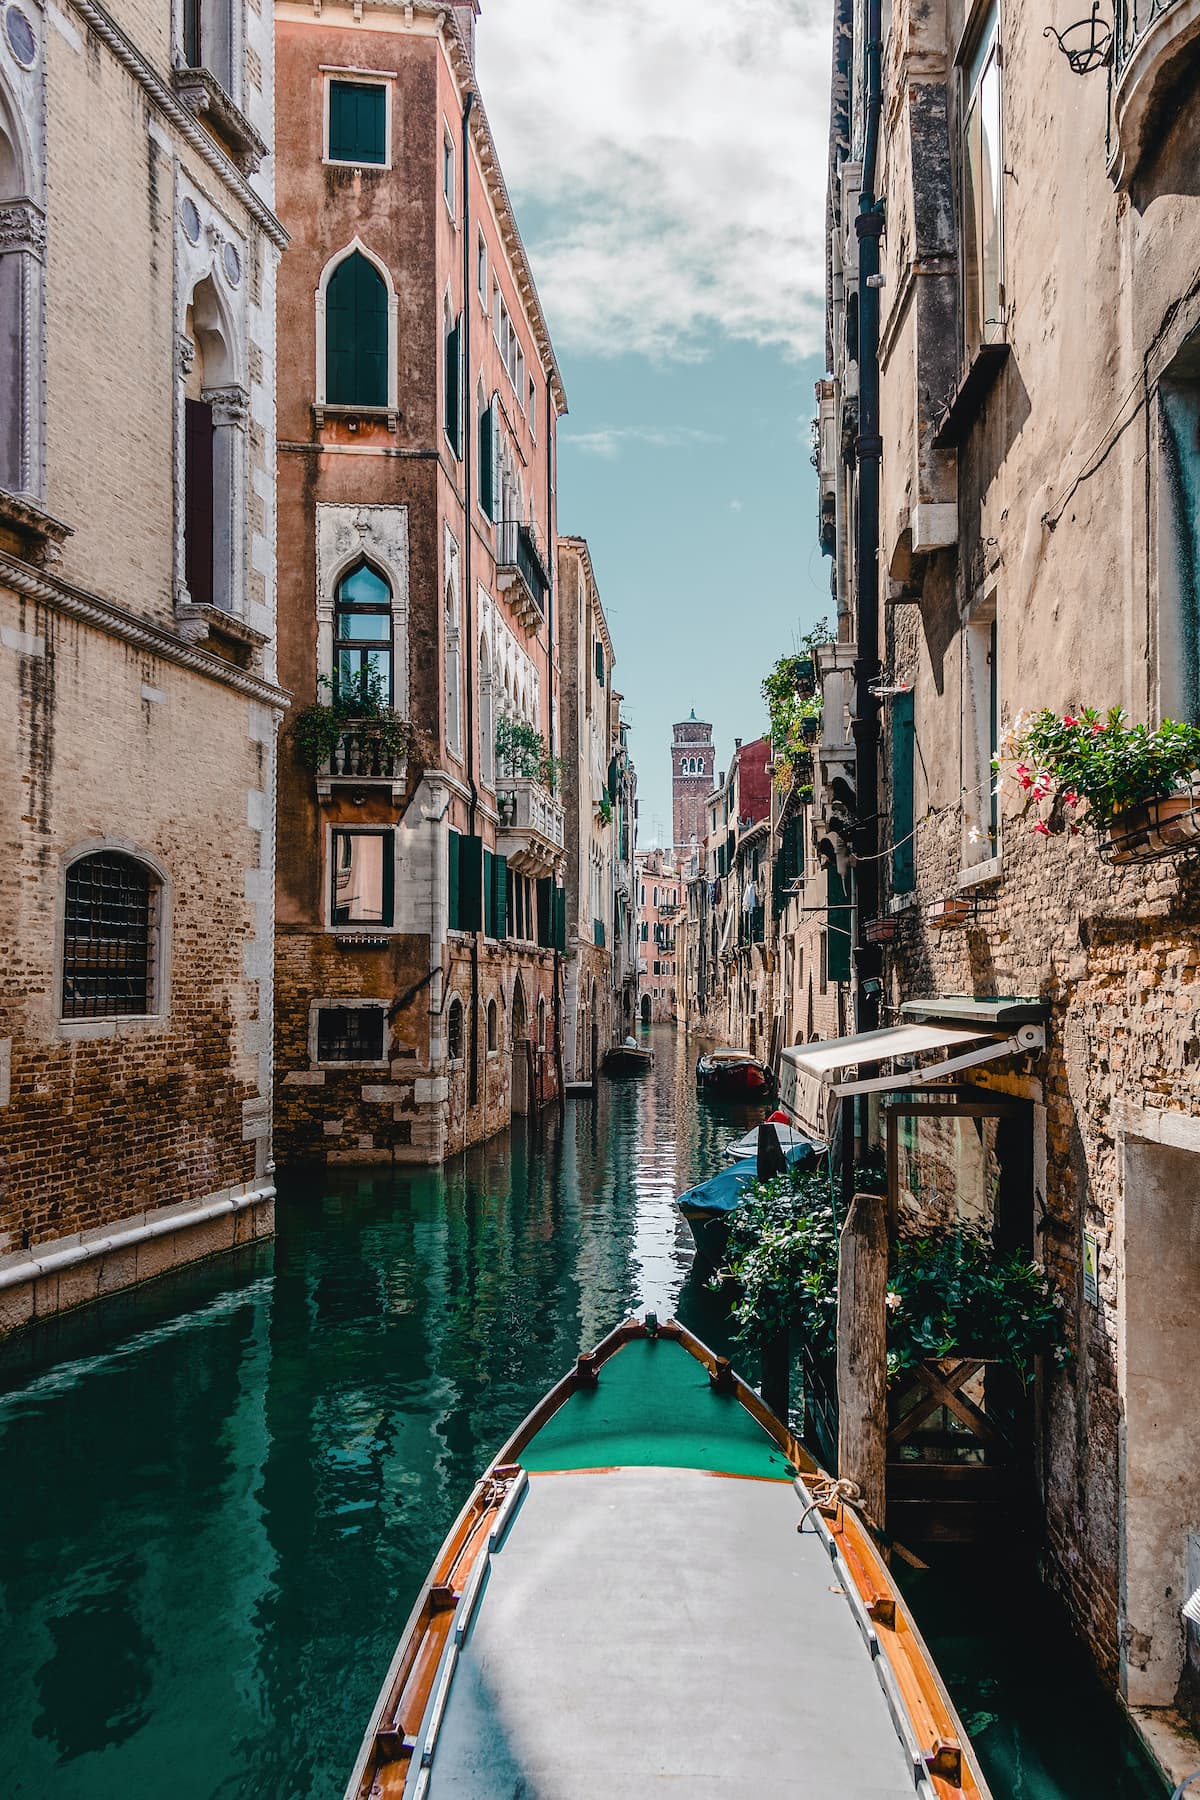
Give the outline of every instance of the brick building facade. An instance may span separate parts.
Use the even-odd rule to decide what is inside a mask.
[[[286,238],[271,208],[272,48],[270,23],[253,7],[211,37],[185,9],[81,0],[52,15],[35,5],[9,5],[0,44],[0,774],[7,953],[0,978],[0,1331],[273,1229],[270,1132],[275,739],[284,704],[274,667],[274,273]]]
[[[280,210],[293,239],[280,286],[280,665],[300,708],[322,701],[330,734],[304,755],[295,736],[281,755],[277,951],[280,1150],[292,1159],[431,1162],[495,1131],[557,1090],[563,1018],[564,818],[555,771],[561,749],[553,583],[555,432],[565,395],[473,72],[474,5],[306,6],[285,0],[277,9]]]
[[[882,717],[882,894],[878,923],[856,917],[860,969],[881,955],[884,1013],[948,997],[1028,999],[1045,1021],[1046,1050],[987,1063],[974,1074],[978,1134],[1005,1119],[1027,1170],[1008,1182],[1009,1227],[1043,1259],[1065,1305],[1070,1358],[1040,1372],[1031,1457],[1049,1573],[1103,1671],[1174,1775],[1195,1767],[1196,1748],[1177,1735],[1180,1710],[1195,1718],[1200,1639],[1179,1608],[1200,1577],[1200,1389],[1193,1378],[1194,1296],[1200,1283],[1199,899],[1193,861],[1168,845],[1160,860],[1124,869],[1102,858],[1099,833],[1037,818],[1014,783],[995,791],[990,757],[1019,713],[1121,705],[1133,722],[1200,718],[1196,496],[1200,483],[1199,201],[1193,172],[1200,143],[1200,33],[1193,10],[1175,1],[1142,16],[1117,5],[1110,72],[1078,72],[1025,7],[946,5],[893,8],[885,49],[876,205],[860,216],[870,60],[856,10],[839,3],[831,141],[830,378],[819,386],[822,544],[833,556],[840,639],[823,654],[827,669],[846,677],[858,651],[872,668]],[[859,408],[875,363],[876,295],[882,463],[878,642],[855,644]],[[854,846],[853,754],[828,688],[817,797],[831,845]],[[860,286],[862,243],[885,218],[880,280]]]
[[[695,847],[703,842],[705,829],[705,804],[715,782],[716,770],[711,724],[697,719],[693,708],[688,720],[674,724],[671,750],[673,839],[676,861],[685,861]]]

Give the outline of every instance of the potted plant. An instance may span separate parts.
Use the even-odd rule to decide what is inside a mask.
[[[356,765],[353,772],[366,775],[389,775],[414,746],[414,728],[387,703],[381,678],[372,673],[343,692],[325,675],[318,677],[317,687],[330,698],[319,700],[300,710],[293,719],[289,730],[298,760],[314,774],[331,765],[340,756],[353,759]],[[353,732],[360,741],[347,747],[345,740]]]
[[[1103,855],[1118,864],[1155,860],[1200,842],[1200,726],[1165,719],[1156,728],[1128,724],[1123,710],[1115,706],[1105,714],[1092,707],[1058,714],[1049,709],[1018,718],[995,761],[999,770],[1011,763],[1011,778],[1025,798],[1025,810],[1039,808],[1033,829],[1045,837],[1064,830],[1078,836],[1084,817],[1100,836]]]

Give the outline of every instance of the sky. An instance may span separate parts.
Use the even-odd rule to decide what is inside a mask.
[[[641,843],[670,842],[670,726],[692,710],[713,723],[719,770],[727,767],[735,736],[750,740],[766,728],[761,678],[830,607],[829,564],[817,547],[817,483],[809,458],[814,381],[823,373],[824,219],[830,25],[828,6],[795,0],[482,0],[476,55],[481,89],[564,377],[570,412],[559,424],[558,528],[587,537],[610,630],[639,783]]]

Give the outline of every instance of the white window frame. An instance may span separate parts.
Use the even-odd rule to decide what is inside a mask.
[[[393,1034],[387,1016],[389,1003],[385,1000],[340,996],[326,996],[310,998],[308,1022],[308,1055],[310,1068],[334,1071],[388,1070],[390,1066],[390,1053]],[[356,1060],[337,1059],[322,1061],[318,1058],[319,1036],[319,1012],[332,1009],[349,1010],[377,1010],[383,1013],[383,1054],[380,1059]]]
[[[323,83],[322,163],[327,166],[361,168],[367,170],[388,170],[392,169],[393,92],[397,72],[325,65],[320,65]],[[329,153],[331,86],[335,81],[362,86],[382,86],[385,91],[385,113],[384,136],[385,160],[381,162],[361,163],[332,158]]]
[[[356,935],[370,936],[395,935],[399,930],[396,920],[399,909],[399,887],[397,860],[397,830],[394,826],[383,823],[367,823],[352,825],[332,821],[324,826],[324,853],[322,875],[324,887],[322,910],[325,931],[332,935]],[[392,920],[390,924],[355,921],[333,922],[333,836],[335,832],[351,835],[369,835],[390,837],[392,860]]]
[[[962,746],[961,750],[962,826],[960,883],[989,879],[1000,871],[1002,823],[999,805],[991,800],[995,781],[991,761],[998,745],[990,740],[998,735],[1001,704],[1001,678],[997,592],[992,588],[971,609],[963,624],[961,637],[962,685]],[[994,808],[995,838],[990,835]],[[971,832],[983,833],[972,841]]]
[[[454,135],[448,122],[443,116],[443,131],[441,177],[440,184],[443,198],[452,224],[457,227],[458,218],[456,203],[457,155]],[[447,171],[449,175],[449,182],[447,186]]]

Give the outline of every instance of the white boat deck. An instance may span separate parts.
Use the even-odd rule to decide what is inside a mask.
[[[495,1552],[474,1614],[456,1659],[427,1765],[417,1753],[405,1792],[413,1800],[629,1800],[648,1793],[753,1800],[796,1795],[797,1800],[906,1800],[933,1790],[916,1776],[857,1620],[814,1520],[797,1533],[803,1503],[790,1482],[716,1476],[690,1469],[632,1467],[608,1471],[532,1475],[506,1537]],[[418,1742],[425,1746],[437,1704],[433,1704]]]

